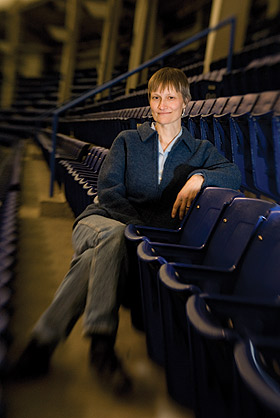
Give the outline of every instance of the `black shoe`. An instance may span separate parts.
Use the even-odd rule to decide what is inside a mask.
[[[55,346],[50,344],[40,344],[36,339],[32,339],[24,350],[16,364],[11,373],[12,378],[20,379],[37,378],[45,376],[49,370],[51,356],[54,350]]]
[[[125,371],[121,362],[117,356],[114,349],[114,338],[104,336],[102,337],[93,337],[90,350],[90,363],[104,387],[109,388],[117,395],[125,395],[132,391],[132,381]]]

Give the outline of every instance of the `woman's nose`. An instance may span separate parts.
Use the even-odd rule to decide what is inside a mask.
[[[158,105],[160,109],[167,107],[166,106],[166,101],[164,99],[160,99],[159,104],[160,105]]]

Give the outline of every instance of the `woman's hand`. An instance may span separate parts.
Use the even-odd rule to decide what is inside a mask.
[[[182,220],[189,208],[192,202],[197,194],[201,189],[204,179],[203,175],[196,174],[189,178],[189,179],[185,184],[178,194],[171,213],[172,218],[174,219],[179,209],[179,219]]]

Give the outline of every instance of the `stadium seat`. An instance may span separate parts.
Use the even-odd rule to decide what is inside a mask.
[[[273,122],[273,111],[268,112],[255,115],[253,114],[249,119],[250,138],[252,161],[252,174],[256,189],[265,195],[279,202],[280,200],[280,173],[278,167],[278,163],[277,159],[279,146],[279,131],[272,126],[277,124],[277,118]]]
[[[259,216],[264,215],[274,204],[267,201],[240,197],[236,197],[221,212],[213,230],[205,245],[201,247],[190,246],[166,243],[155,243],[145,239],[137,246],[137,253],[139,261],[143,316],[148,351],[152,359],[160,363],[164,363],[163,341],[163,332],[160,327],[161,319],[161,308],[159,300],[158,283],[158,272],[161,266],[167,262],[178,263],[183,263],[189,278],[208,277],[216,276],[222,272],[234,271],[243,253],[256,226]],[[226,282],[216,283],[204,281],[204,290],[213,292],[228,286]]]
[[[262,218],[257,229],[248,246],[232,279],[225,277],[221,280],[229,282],[229,289],[219,294],[212,292],[194,294],[189,297],[186,305],[189,330],[189,339],[194,382],[197,400],[195,405],[200,405],[200,417],[226,417],[242,418],[248,416],[245,405],[236,388],[234,362],[233,354],[235,342],[244,337],[252,339],[257,338],[270,339],[275,337],[279,338],[278,320],[280,311],[279,300],[280,285],[279,278],[280,218],[279,207],[275,206],[266,218]],[[213,277],[213,282],[217,279]]]
[[[232,160],[231,146],[230,137],[229,122],[229,118],[231,114],[235,113],[243,98],[242,96],[231,96],[223,110],[222,114],[218,115],[218,114],[213,115],[214,142],[218,151],[228,158],[231,162]]]
[[[202,248],[208,239],[213,229],[224,206],[229,204],[233,198],[243,195],[239,192],[231,189],[208,187],[201,191],[197,196],[187,214],[181,223],[180,227],[176,230],[135,225],[129,224],[125,230],[125,236],[127,245],[128,259],[128,274],[129,278],[127,294],[125,298],[127,299],[126,304],[131,307],[131,313],[134,324],[139,328],[143,328],[142,307],[140,293],[140,283],[138,261],[136,250],[138,245],[145,237],[152,241],[159,242],[165,242],[181,244]]]
[[[201,138],[200,122],[200,118],[201,114],[207,114],[211,113],[212,108],[215,103],[216,99],[208,99],[206,100],[205,100],[202,106],[197,113],[194,113],[195,107],[192,108],[191,112],[188,117],[188,128],[191,134],[196,138]]]
[[[77,216],[84,210],[87,205],[93,201],[93,196],[89,196],[88,193],[89,188],[94,188],[96,196],[97,190],[97,180],[100,169],[109,151],[107,148],[99,147],[92,147],[83,163],[75,163],[64,161],[60,162],[63,167],[63,179],[65,195],[68,202],[75,216]]]
[[[232,156],[233,162],[237,164],[242,174],[242,187],[247,190],[251,191],[257,195],[260,195],[260,192],[270,197],[275,197],[277,194],[274,186],[273,191],[273,180],[275,183],[275,172],[274,168],[273,157],[266,152],[260,150],[266,147],[269,149],[269,144],[272,140],[271,128],[271,118],[274,104],[279,94],[278,90],[269,92],[264,92],[259,95],[257,101],[251,111],[238,115],[232,115],[230,118],[230,131],[232,150]],[[256,121],[262,122],[263,129],[260,128]],[[267,182],[270,176],[271,187],[269,188]]]
[[[207,114],[201,114],[200,119],[200,123],[201,139],[204,140],[208,140],[214,144],[215,145],[214,135],[213,120],[213,116],[215,115],[219,115],[223,113],[223,110],[227,103],[229,99],[228,97],[221,97],[217,98],[212,108],[211,107],[211,112]]]
[[[279,358],[280,348],[279,339],[258,339],[254,338],[253,340],[247,339],[242,339],[235,344],[234,351],[234,358],[237,370],[244,384],[239,386],[239,391],[242,401],[243,415],[247,414],[258,418],[266,417],[267,418],[280,418],[280,382],[279,367],[280,356]]]

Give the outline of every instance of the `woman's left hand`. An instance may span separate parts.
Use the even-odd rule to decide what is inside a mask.
[[[179,219],[182,220],[189,208],[192,202],[197,194],[201,189],[204,179],[203,175],[196,174],[189,178],[189,180],[185,184],[178,194],[175,202],[173,206],[171,215],[174,219],[179,209]]]

